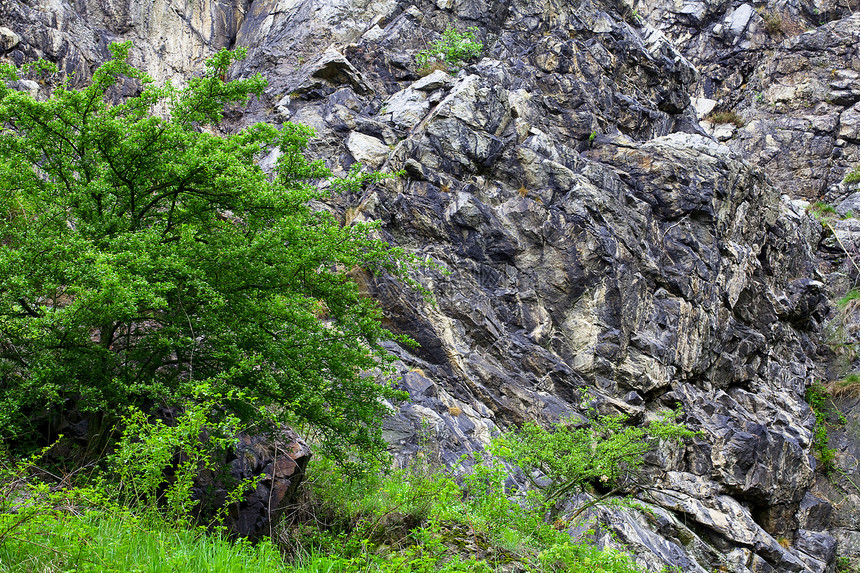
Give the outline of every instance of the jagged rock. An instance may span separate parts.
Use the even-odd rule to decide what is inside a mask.
[[[21,39],[15,32],[5,27],[0,27],[0,51],[4,51],[7,52],[17,46]]]
[[[353,132],[348,137],[345,142],[346,147],[356,160],[373,168],[379,167],[386,159],[389,153],[389,147],[378,139],[358,132]]]
[[[801,528],[813,531],[820,531],[826,528],[830,523],[833,508],[830,503],[816,496],[808,491],[804,496],[799,507],[797,519]]]
[[[797,533],[794,546],[800,551],[826,564],[832,562],[836,556],[836,541],[830,534],[809,531],[801,528]]]
[[[449,88],[454,82],[453,78],[447,72],[440,70],[436,70],[412,84],[411,89],[420,90],[430,92],[444,88]]]
[[[430,107],[426,94],[410,86],[392,95],[386,102],[383,109],[387,119],[389,116],[391,122],[395,127],[403,129],[410,129],[416,125],[424,118]]]
[[[229,530],[244,537],[255,538],[265,535],[271,535],[271,528],[293,497],[304,475],[305,469],[312,455],[309,447],[293,430],[284,428],[277,437],[241,433],[230,464],[230,476],[235,482],[260,477],[255,490],[247,495],[237,504],[228,506],[228,516],[225,524]]]
[[[104,8],[88,1],[80,14],[58,5],[56,17],[14,0],[0,6],[0,17],[22,40],[6,57],[13,61],[44,54],[85,77],[112,38],[141,40],[135,54],[158,79],[188,73],[195,62],[223,45],[249,45],[249,58],[234,70],[235,76],[261,71],[271,79],[267,93],[225,128],[236,129],[255,121],[292,119],[313,126],[320,136],[311,149],[338,173],[363,154],[409,177],[387,180],[328,206],[350,220],[379,220],[386,239],[450,272],[428,271],[417,277],[433,295],[433,304],[385,276],[359,278],[384,309],[387,326],[420,342],[418,350],[391,345],[412,400],[383,426],[400,462],[430,443],[435,458],[448,464],[487,444],[493,433],[529,419],[546,423],[593,408],[603,413],[623,413],[640,424],[681,403],[685,422],[702,434],[684,447],[662,448],[646,456],[645,476],[654,486],[640,495],[652,505],[658,523],[612,509],[601,512],[607,544],[613,534],[636,549],[638,562],[656,571],[669,564],[691,571],[821,571],[833,558],[826,538],[809,532],[831,528],[825,507],[807,497],[814,480],[813,417],[803,398],[815,376],[821,331],[829,310],[816,250],[826,231],[794,198],[816,197],[858,160],[851,107],[860,101],[853,53],[860,17],[848,17],[806,34],[767,30],[766,11],[783,10],[785,22],[813,23],[812,4],[648,0],[635,6],[605,1],[512,0],[506,3],[377,0],[222,2],[187,8],[169,0],[155,2],[164,19],[147,18],[149,7]],[[418,78],[413,56],[449,24],[478,24],[487,52],[453,77],[441,72]],[[698,119],[714,109],[737,109],[748,122],[710,137]],[[266,483],[242,523],[258,529],[283,486]],[[840,510],[834,535],[849,551],[860,547],[860,529]],[[818,481],[815,495],[835,503],[839,493]],[[827,0],[819,3],[831,19],[846,11]],[[853,445],[846,435],[839,447],[847,461]],[[775,538],[781,535],[802,541],[786,549]],[[853,232],[849,223],[839,222],[839,233]]]

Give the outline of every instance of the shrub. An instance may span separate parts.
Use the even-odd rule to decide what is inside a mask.
[[[194,512],[201,516],[197,506],[204,500],[194,498],[192,489],[198,477],[205,473],[213,475],[220,481],[226,480],[226,476],[222,476],[226,454],[236,443],[236,437],[241,428],[239,419],[225,411],[222,402],[243,400],[242,392],[232,391],[224,396],[212,394],[205,385],[196,391],[200,401],[188,401],[169,427],[159,419],[151,420],[139,409],[133,408],[122,418],[123,432],[115,453],[109,458],[113,472],[120,481],[116,490],[125,503],[145,511],[154,511],[169,521],[189,520]],[[253,480],[247,483],[231,484],[236,488],[227,497],[227,501],[239,499]],[[224,518],[227,507],[221,507],[215,517]]]
[[[705,119],[715,124],[732,124],[739,128],[744,126],[746,122],[737,112],[731,111],[716,111],[709,114]]]
[[[552,518],[556,513],[557,503],[593,485],[599,485],[610,489],[609,493],[597,499],[595,503],[623,490],[635,476],[643,461],[643,455],[654,447],[655,439],[678,441],[693,437],[696,433],[672,421],[680,412],[671,412],[645,426],[627,426],[625,416],[598,416],[584,424],[576,419],[566,419],[546,429],[532,422],[526,423],[518,430],[508,432],[493,440],[491,447],[493,453],[520,467],[524,473],[544,495],[544,504]],[[535,473],[543,475],[542,482],[531,476]],[[574,512],[574,517],[591,503]]]
[[[765,29],[769,34],[774,35],[782,32],[783,24],[783,19],[780,14],[769,12],[762,12],[761,16],[765,25]]]
[[[829,448],[829,439],[827,431],[827,421],[829,410],[827,403],[828,397],[826,389],[819,383],[814,383],[806,390],[806,399],[815,417],[815,423],[813,431],[813,448],[825,474],[831,474],[836,468],[836,450]]]
[[[405,469],[383,474],[372,471],[346,478],[330,460],[315,458],[309,465],[304,502],[293,515],[294,521],[283,523],[283,536],[294,558],[295,573],[323,571],[396,573],[400,572],[433,573],[440,571],[479,573],[489,573],[505,566],[541,573],[639,573],[628,555],[611,549],[598,549],[586,542],[575,542],[567,531],[560,531],[544,521],[542,513],[526,500],[514,501],[505,486],[509,474],[500,460],[486,455],[475,454],[464,459],[459,469],[461,485],[448,470],[430,468],[420,461]]]
[[[452,74],[459,70],[461,64],[480,55],[483,50],[483,44],[476,39],[477,27],[469,27],[466,32],[459,32],[455,27],[449,27],[444,32],[441,39],[433,44],[429,49],[419,52],[415,57],[419,72],[441,64]]]

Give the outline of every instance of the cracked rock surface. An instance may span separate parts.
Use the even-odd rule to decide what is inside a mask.
[[[702,434],[684,447],[660,448],[645,459],[653,487],[637,495],[655,512],[649,516],[615,508],[598,509],[600,543],[625,545],[652,572],[674,565],[684,571],[832,571],[837,549],[860,554],[860,535],[817,475],[812,443],[814,417],[803,396],[829,354],[821,347],[834,284],[849,281],[848,262],[834,238],[852,239],[850,222],[834,224],[837,234],[810,216],[803,201],[829,194],[843,202],[854,192],[840,181],[857,160],[860,125],[857,43],[860,21],[839,4],[584,0],[574,3],[552,0],[272,0],[123,2],[6,0],[0,7],[0,57],[15,63],[43,55],[85,80],[112,40],[134,39],[137,62],[160,80],[191,75],[205,56],[223,47],[248,45],[250,57],[234,70],[236,77],[261,71],[271,82],[263,98],[230,118],[232,130],[257,121],[307,123],[319,132],[311,150],[338,173],[356,162],[406,174],[332,203],[345,222],[380,219],[385,238],[441,266],[417,278],[434,294],[430,302],[385,277],[359,279],[385,310],[387,326],[420,342],[418,350],[391,345],[411,398],[384,427],[398,459],[408,459],[428,438],[443,463],[485,446],[495,431],[530,419],[545,423],[592,408],[642,423],[681,403],[687,424]],[[484,55],[452,76],[440,70],[421,78],[412,59],[450,25],[478,27]],[[714,110],[738,113],[741,126],[704,120]],[[818,245],[831,245],[829,260]]]

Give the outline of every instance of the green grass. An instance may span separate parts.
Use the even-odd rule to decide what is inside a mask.
[[[629,556],[610,549],[601,550],[584,541],[574,541],[567,532],[567,523],[548,523],[535,498],[526,496],[514,501],[504,487],[506,474],[498,462],[481,458],[457,480],[447,471],[430,469],[421,464],[385,475],[371,472],[356,478],[346,478],[329,462],[315,458],[310,470],[313,477],[297,514],[307,518],[285,523],[282,538],[296,557],[293,572],[375,571],[382,573],[451,571],[488,572],[515,565],[530,572],[611,573],[638,573]]]
[[[0,546],[0,573],[60,572],[141,573],[203,573],[284,572],[289,570],[275,547],[267,541],[256,545],[232,542],[217,534],[211,534],[199,529],[168,524],[155,519],[139,519],[127,513],[117,516],[104,511],[89,511],[82,515],[67,512],[40,516],[18,527]]]
[[[739,128],[743,127],[747,123],[736,111],[713,111],[705,118],[715,124],[732,124]]]
[[[844,308],[850,302],[854,300],[860,299],[860,289],[852,288],[841,298],[837,301],[837,305]]]
[[[815,417],[815,424],[813,430],[813,442],[812,447],[825,475],[831,474],[836,468],[836,449],[829,447],[829,437],[827,429],[828,425],[827,420],[830,413],[829,394],[826,387],[816,381],[807,389],[805,398]]]
[[[549,518],[544,498],[534,492],[517,492],[506,489],[507,472],[499,460],[476,456],[454,469],[432,468],[420,460],[410,468],[382,473],[373,469],[350,477],[335,463],[316,455],[312,461],[299,503],[288,512],[272,540],[254,544],[234,541],[192,525],[186,518],[165,518],[172,514],[165,505],[138,499],[129,507],[119,502],[119,488],[109,474],[89,479],[89,485],[59,489],[34,477],[34,458],[15,464],[0,463],[0,573],[64,573],[73,571],[87,573],[237,573],[262,571],[279,573],[488,573],[515,568],[533,573],[640,573],[628,555],[612,549],[601,549],[569,535],[570,518]]]
[[[848,173],[843,180],[843,183],[853,183],[860,182],[860,169],[856,168]]]

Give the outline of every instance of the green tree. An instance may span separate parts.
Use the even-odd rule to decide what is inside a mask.
[[[205,71],[181,90],[169,83],[161,87],[127,62],[130,43],[111,45],[113,58],[95,71],[91,84],[79,90],[60,84],[44,102],[6,86],[23,72],[8,65],[0,67],[0,412],[0,437],[32,433],[31,417],[77,409],[91,416],[91,433],[100,432],[129,406],[188,397],[202,381],[221,395],[236,387],[268,409],[315,425],[330,445],[358,444],[370,450],[381,447],[380,419],[389,411],[383,400],[399,398],[384,375],[391,358],[380,343],[393,336],[382,327],[379,307],[362,295],[350,274],[358,270],[392,273],[408,281],[411,258],[375,237],[375,224],[340,225],[328,211],[310,208],[309,202],[360,186],[367,178],[354,169],[346,179],[334,179],[321,161],[309,161],[303,154],[313,130],[299,125],[254,125],[230,136],[214,135],[227,105],[242,104],[267,86],[262,76],[224,82],[231,62],[244,56],[244,51],[222,51],[207,61]],[[262,171],[257,161],[276,147],[281,153],[272,175]],[[131,88],[139,94],[121,99],[116,95]],[[243,416],[260,409],[240,409]]]

